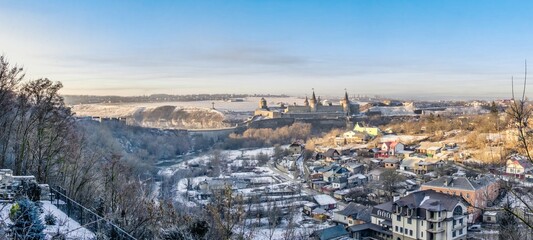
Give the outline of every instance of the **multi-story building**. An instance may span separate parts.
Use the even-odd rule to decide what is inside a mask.
[[[435,240],[460,240],[466,239],[467,229],[467,208],[468,204],[461,198],[457,196],[451,196],[431,190],[425,190],[423,191],[415,192],[396,201],[392,205],[392,212],[391,216],[392,222],[392,226],[393,240],[412,240],[416,239]]]
[[[482,209],[489,207],[488,204],[494,201],[498,197],[500,186],[498,180],[491,176],[485,175],[477,178],[455,177],[445,176],[421,185],[421,190],[433,190],[450,195],[461,197],[469,203],[468,212],[472,214],[468,221],[470,222],[476,221],[481,215]]]

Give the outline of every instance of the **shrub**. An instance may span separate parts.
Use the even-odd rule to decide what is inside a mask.
[[[46,225],[56,225],[57,221],[57,218],[50,212],[49,212],[45,215],[44,220]]]
[[[35,204],[28,199],[26,198],[20,200],[12,207],[11,211],[13,214],[10,213],[13,224],[10,225],[10,228],[13,239],[37,240],[41,240],[45,239],[45,235],[42,231],[46,228],[42,223],[40,218],[38,209]]]

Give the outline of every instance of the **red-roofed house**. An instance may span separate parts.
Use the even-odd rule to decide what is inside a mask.
[[[377,153],[377,157],[383,157],[385,158],[390,156],[394,156],[399,152],[403,151],[404,150],[404,146],[402,143],[398,142],[394,141],[396,142],[384,142],[382,143],[380,151]]]
[[[512,156],[507,160],[506,167],[506,174],[518,178],[522,179],[528,174],[530,174],[533,169],[533,165],[527,158],[518,156]]]

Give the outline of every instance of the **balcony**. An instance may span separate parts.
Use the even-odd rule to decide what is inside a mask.
[[[440,222],[444,221],[446,217],[445,214],[442,214],[440,217],[436,214],[432,215],[434,216],[428,215],[427,221],[434,222]]]
[[[443,227],[443,223],[439,228],[437,224],[430,224],[428,229],[427,230],[428,232],[433,233],[440,233],[445,231],[445,228]]]
[[[453,225],[453,229],[454,231],[457,230],[461,229],[467,226],[466,222],[462,224],[457,223],[454,227]]]

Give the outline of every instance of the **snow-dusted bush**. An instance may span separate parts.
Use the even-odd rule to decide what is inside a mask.
[[[11,234],[14,239],[39,240],[45,239],[45,235],[43,231],[45,228],[41,221],[39,211],[35,204],[25,197],[24,199],[18,201],[12,208],[10,213],[10,217],[13,222],[10,226]]]
[[[45,216],[44,218],[46,226],[47,225],[55,225],[57,222],[57,218],[50,212],[48,212]]]

